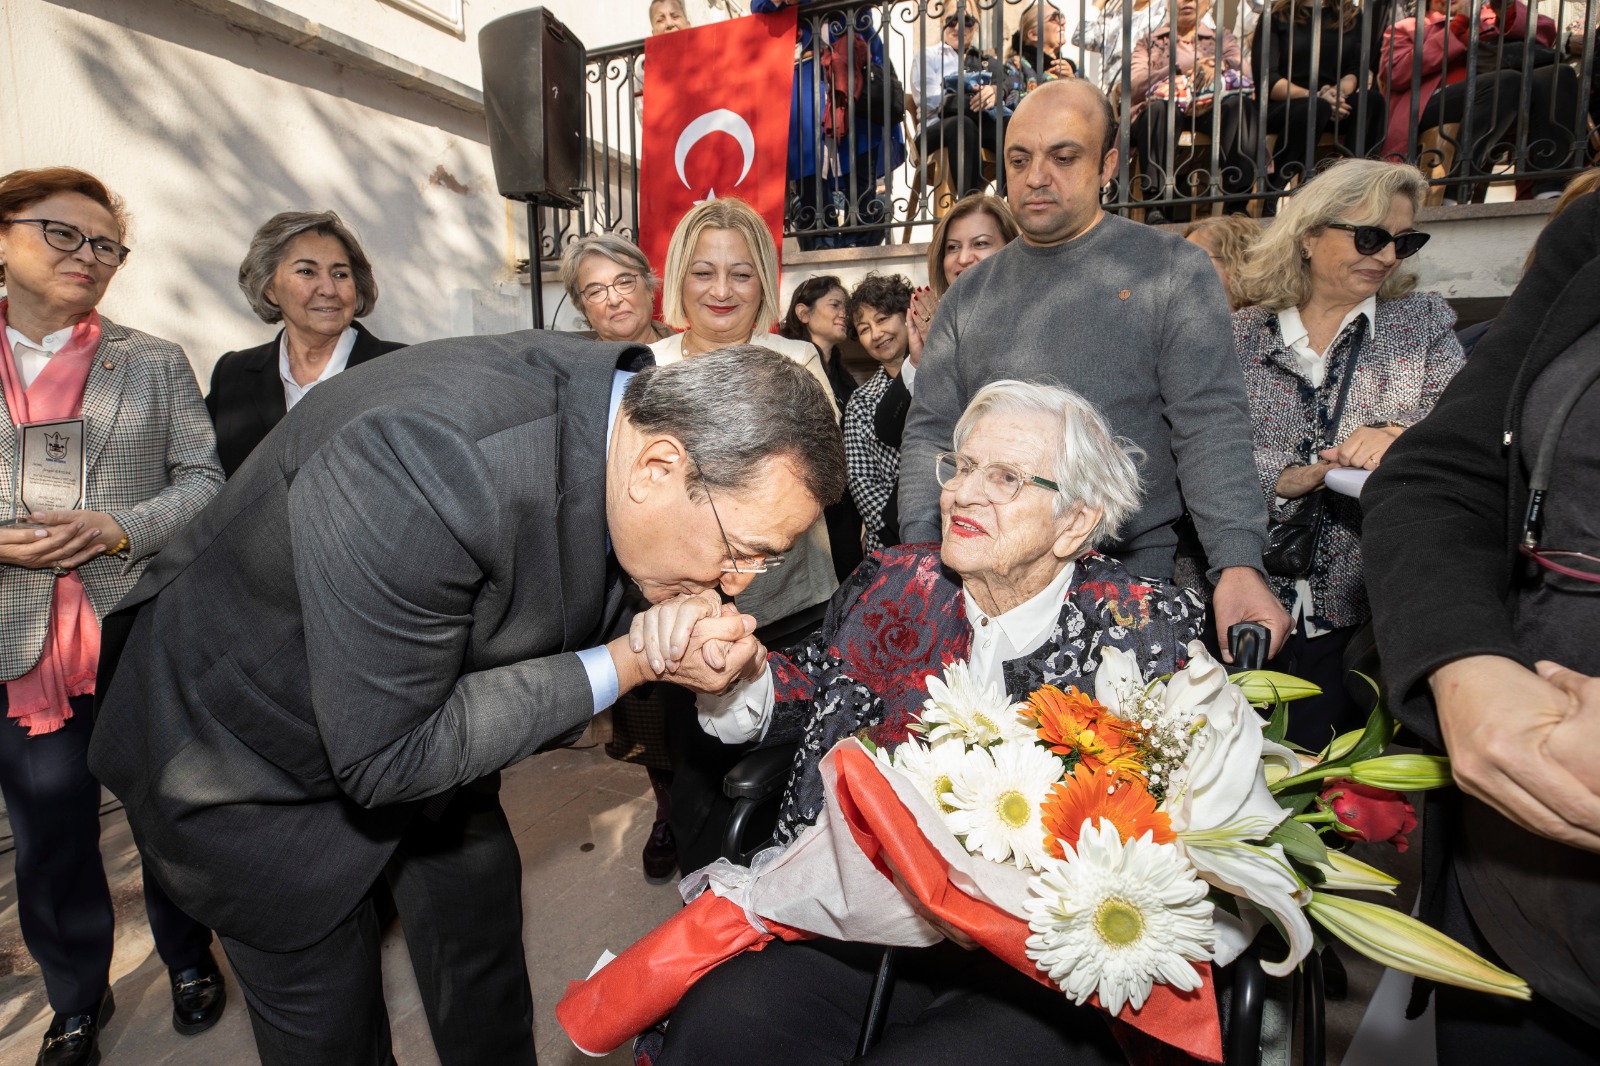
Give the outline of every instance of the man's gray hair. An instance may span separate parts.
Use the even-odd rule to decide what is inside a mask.
[[[1130,440],[1115,437],[1101,414],[1091,402],[1070,388],[1006,379],[986,384],[972,399],[954,429],[953,445],[960,452],[973,428],[984,418],[1020,413],[1041,414],[1054,420],[1059,429],[1050,470],[1033,472],[1057,483],[1056,515],[1066,516],[1079,504],[1104,511],[1085,544],[1096,548],[1114,540],[1123,523],[1137,511],[1144,496],[1137,465],[1145,456]]]
[[[561,282],[574,309],[588,321],[584,302],[578,289],[578,277],[583,261],[591,255],[599,255],[640,276],[650,293],[654,294],[659,282],[642,250],[626,238],[611,233],[595,233],[585,235],[567,245],[563,253],[559,274]]]
[[[333,237],[343,245],[348,257],[357,296],[354,318],[362,318],[374,309],[378,296],[378,289],[371,265],[353,231],[332,211],[315,212],[283,212],[273,216],[256,231],[239,269],[238,282],[252,309],[262,321],[271,324],[282,320],[281,309],[266,296],[266,291],[291,243],[302,234],[313,233]]]
[[[844,446],[832,400],[807,370],[785,356],[756,345],[734,345],[668,365],[642,370],[627,386],[619,411],[634,427],[648,433],[668,433],[683,443],[698,472],[690,486],[703,482],[713,488],[739,494],[762,479],[768,460],[781,459],[790,462],[809,494],[821,505],[831,505],[841,499],[847,485]]]

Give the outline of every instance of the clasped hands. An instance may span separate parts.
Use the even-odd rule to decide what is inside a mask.
[[[1284,499],[1296,499],[1323,487],[1325,475],[1329,470],[1339,467],[1369,471],[1377,468],[1389,447],[1402,431],[1399,427],[1379,428],[1364,426],[1355,430],[1339,445],[1318,452],[1319,461],[1312,464],[1286,467],[1280,474],[1276,487],[1276,494]]]
[[[741,613],[733,604],[724,604],[715,589],[692,595],[682,595],[656,605],[634,617],[628,634],[607,644],[618,672],[620,690],[624,692],[644,682],[666,680],[701,693],[720,693],[736,682],[755,678],[766,665],[766,648],[754,635],[756,619]]]
[[[0,564],[38,570],[42,569],[73,570],[94,559],[121,542],[124,533],[116,521],[105,513],[83,510],[34,513],[30,517],[40,528],[9,526],[0,528]]]

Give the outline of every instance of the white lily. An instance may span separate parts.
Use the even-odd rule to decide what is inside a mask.
[[[1400,881],[1392,876],[1337,849],[1329,849],[1327,864],[1318,864],[1324,875],[1324,879],[1317,887],[1322,890],[1377,891],[1393,894]]]
[[[1137,721],[1144,716],[1143,706],[1147,700],[1159,705],[1164,686],[1160,681],[1144,682],[1136,656],[1132,652],[1104,646],[1101,650],[1101,664],[1094,676],[1094,699],[1113,714],[1126,720]]]

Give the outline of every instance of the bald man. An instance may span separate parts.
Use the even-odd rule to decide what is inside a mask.
[[[1143,448],[1144,507],[1124,526],[1113,554],[1137,574],[1171,580],[1177,539],[1176,524],[1188,508],[1208,558],[1215,616],[1225,655],[1228,627],[1250,620],[1269,626],[1275,655],[1292,624],[1265,581],[1262,560],[1268,516],[1253,458],[1248,402],[1233,343],[1228,301],[1205,252],[1175,236],[1104,212],[1099,193],[1118,168],[1115,118],[1105,95],[1083,79],[1045,83],[1025,98],[1006,128],[1004,160],[1008,199],[1022,238],[964,272],[943,298],[927,341],[904,434],[899,501],[904,542],[941,539],[935,457],[950,447],[953,428],[972,395],[989,382],[1005,378],[1060,382],[1094,401],[1118,434]]]

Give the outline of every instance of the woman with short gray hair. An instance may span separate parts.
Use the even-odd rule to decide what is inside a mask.
[[[572,305],[590,328],[583,334],[602,341],[649,344],[673,335],[673,331],[652,317],[654,297],[659,282],[643,252],[631,242],[615,234],[599,233],[582,236],[565,248],[560,267],[560,280]]]
[[[1141,499],[1135,458],[1088,401],[1066,388],[999,380],[978,391],[957,426],[955,450],[938,457],[942,544],[893,546],[871,554],[833,597],[823,627],[798,649],[755,658],[743,679],[719,697],[700,697],[701,727],[726,743],[800,741],[781,805],[774,842],[785,847],[818,818],[823,798],[821,759],[840,740],[861,732],[882,749],[900,745],[922,709],[928,677],[963,659],[976,683],[1001,689],[1018,702],[1045,684],[1091,692],[1104,647],[1130,652],[1146,677],[1173,673],[1200,630],[1203,610],[1194,595],[1158,578],[1136,577],[1093,545],[1110,541]],[[835,1063],[851,1058],[862,1021],[849,1005],[865,1005],[879,955],[820,937],[798,944],[775,942],[714,969],[691,988],[671,1017],[658,1066],[744,1062]],[[928,995],[886,1030],[872,1057],[910,1062],[910,1048],[938,1039],[941,1062],[979,1062],[1002,1036],[1016,1061],[1061,1062],[1122,1061],[1101,1013],[1072,1003],[1003,964],[942,945],[898,952],[899,985]],[[676,628],[721,608],[705,595],[668,602],[634,619],[632,642],[653,658]]]
[[[371,265],[354,233],[333,211],[283,212],[271,217],[255,234],[239,270],[238,283],[255,314],[265,323],[284,323],[276,338],[258,347],[225,353],[214,367],[206,403],[217,433],[218,454],[226,473],[231,476],[278,421],[314,386],[349,368],[406,345],[378,339],[354,320],[369,314],[377,302],[378,290]]]

